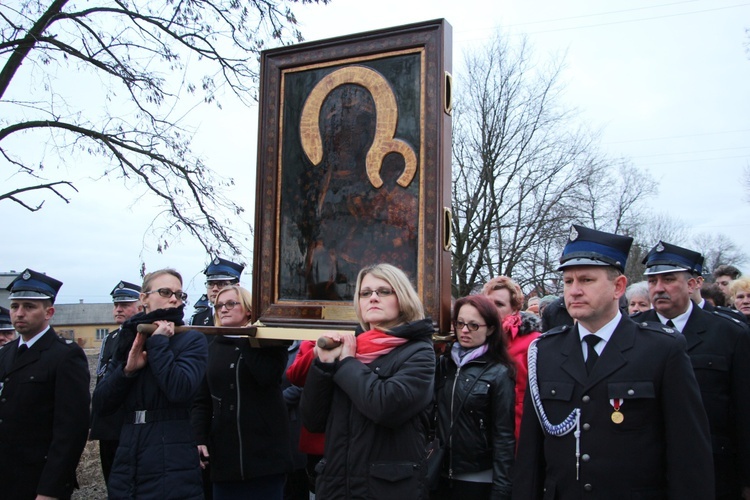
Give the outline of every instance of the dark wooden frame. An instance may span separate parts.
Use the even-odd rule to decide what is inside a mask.
[[[261,58],[261,74],[254,262],[253,281],[253,306],[254,320],[260,320],[263,324],[291,327],[330,328],[351,328],[357,323],[351,302],[301,299],[287,300],[279,297],[281,200],[283,160],[282,129],[285,109],[283,99],[285,75],[314,68],[339,67],[392,56],[396,54],[419,54],[421,65],[420,96],[421,100],[420,121],[421,131],[416,178],[419,182],[419,231],[418,235],[417,276],[411,276],[426,310],[440,332],[448,332],[450,328],[450,255],[451,67],[451,26],[443,20],[431,21],[265,51]]]

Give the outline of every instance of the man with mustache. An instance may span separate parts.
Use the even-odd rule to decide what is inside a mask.
[[[587,499],[630,500],[635,498],[713,500],[714,492],[709,429],[698,386],[685,349],[685,339],[658,323],[636,322],[619,310],[619,300],[625,292],[627,280],[623,273],[633,238],[603,232],[574,225],[557,269],[563,272],[565,306],[577,324],[561,326],[546,332],[529,347],[529,382],[525,400],[513,482],[513,500],[582,500]]]
[[[697,285],[696,274],[700,272],[703,259],[698,252],[660,241],[649,253],[644,260],[653,309],[636,316],[634,321],[657,321],[680,332],[687,341],[687,350],[701,391],[702,399],[710,424],[717,500],[750,499],[750,392],[750,334],[742,323],[720,311],[708,312],[695,305],[689,298]]]
[[[99,440],[99,449],[102,472],[106,483],[109,477],[120,436],[124,411],[122,409],[110,415],[102,416],[92,413],[91,425],[89,439],[94,440]],[[121,280],[111,292],[113,303],[113,318],[116,324],[120,325],[142,310],[139,298],[141,286]],[[97,365],[97,385],[106,376],[108,368],[115,353],[120,331],[119,327],[111,332],[103,339]]]

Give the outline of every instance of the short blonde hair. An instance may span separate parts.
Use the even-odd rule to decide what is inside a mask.
[[[750,292],[750,277],[740,277],[730,282],[728,286],[728,291],[730,295],[731,300],[734,300],[736,293],[741,291],[745,291]]]
[[[363,268],[359,273],[357,279],[353,302],[356,315],[363,329],[368,330],[370,325],[365,323],[362,317],[359,298],[359,293],[363,279],[366,275],[370,274],[376,278],[386,281],[393,288],[399,303],[399,324],[420,320],[425,318],[424,308],[417,293],[406,274],[400,269],[390,264],[381,263]]]
[[[252,296],[250,291],[239,285],[230,285],[220,290],[216,297],[216,303],[219,303],[219,297],[227,291],[234,290],[238,296],[238,300],[243,311],[250,312],[252,311]],[[215,308],[214,315],[214,324],[218,326],[222,326],[219,316],[219,310]]]

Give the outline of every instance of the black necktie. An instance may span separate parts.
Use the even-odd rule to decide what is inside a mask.
[[[666,326],[673,328],[675,328],[675,324],[673,323],[671,319],[666,322]]]
[[[585,341],[588,347],[587,352],[587,358],[585,363],[586,369],[588,374],[590,374],[599,356],[594,348],[602,339],[596,335],[590,334],[585,336],[583,340]]]
[[[16,359],[17,359],[25,352],[28,350],[28,346],[26,344],[22,344],[17,348]]]

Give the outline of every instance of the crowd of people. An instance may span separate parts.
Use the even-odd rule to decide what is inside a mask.
[[[0,498],[14,499],[70,499],[76,486],[76,468],[87,439],[98,441],[102,473],[111,499],[439,499],[750,499],[750,280],[731,265],[717,267],[710,283],[704,282],[702,254],[660,240],[645,257],[644,281],[628,286],[624,272],[632,238],[573,225],[560,260],[563,296],[526,297],[512,277],[496,276],[471,295],[456,299],[452,312],[453,339],[445,349],[435,349],[434,328],[409,277],[397,267],[383,263],[364,267],[357,276],[353,307],[359,324],[351,334],[322,332],[320,340],[256,348],[243,336],[201,334],[200,326],[243,327],[252,324],[251,293],[239,283],[244,266],[217,257],[207,266],[205,303],[186,326],[181,274],[170,268],[146,274],[141,285],[121,280],[111,292],[116,329],[104,338],[96,367],[96,388],[90,396],[88,360],[79,345],[59,337],[50,325],[60,281],[27,268],[10,285],[10,310],[0,309]]]

